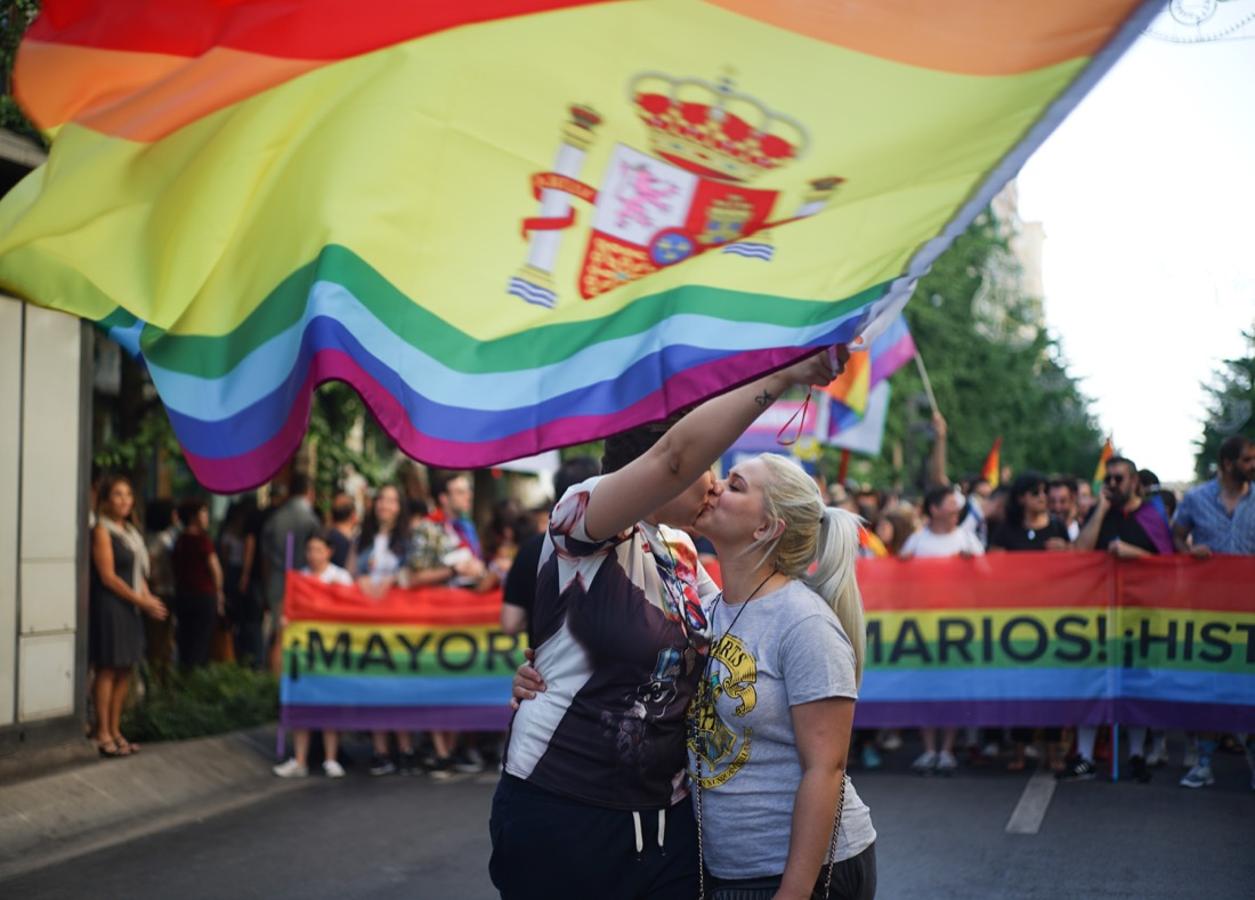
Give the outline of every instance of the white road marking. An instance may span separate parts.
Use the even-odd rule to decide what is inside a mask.
[[[1005,831],[1010,834],[1037,834],[1044,818],[1056,788],[1057,781],[1049,770],[1042,770],[1033,775],[1029,780],[1020,798],[1005,827]]]

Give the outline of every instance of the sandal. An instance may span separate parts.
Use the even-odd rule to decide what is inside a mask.
[[[119,758],[128,755],[119,748],[116,742],[110,741],[106,743],[102,742],[97,744],[98,752],[101,757],[108,758]]]
[[[137,743],[132,743],[123,738],[117,738],[116,743],[117,747],[121,755],[131,755],[137,753],[141,750],[141,746]]]

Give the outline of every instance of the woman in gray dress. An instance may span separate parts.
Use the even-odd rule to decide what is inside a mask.
[[[122,476],[110,476],[101,484],[97,525],[93,528],[89,630],[89,659],[94,668],[93,694],[96,712],[95,740],[101,755],[109,757],[127,755],[137,749],[122,736],[119,722],[133,668],[143,659],[145,634],[142,615],[146,614],[159,620],[167,618],[167,608],[149,590],[147,583],[149,560],[143,537],[133,523],[134,495],[130,482]]]

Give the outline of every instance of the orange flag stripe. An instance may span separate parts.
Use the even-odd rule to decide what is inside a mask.
[[[328,61],[287,59],[227,48],[213,48],[193,62],[181,56],[93,48],[26,40],[15,73],[16,95],[37,126],[49,130],[72,120],[101,133],[136,141],[153,142],[197,119],[319,67]],[[58,72],[57,78],[46,77],[47,72]]]
[[[1005,0],[947,0],[941,12],[938,4],[917,0],[885,0],[823,4],[808,0],[706,0],[712,4],[762,22],[885,59],[950,73],[985,76],[1017,74],[1093,54],[1112,38],[1112,22],[1118,22],[1139,6],[1139,0],[1053,0],[1049,3],[1022,3]],[[1059,21],[1076,22],[1076,26],[1060,32]]]

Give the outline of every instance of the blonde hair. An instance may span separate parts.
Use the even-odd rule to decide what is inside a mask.
[[[750,550],[762,548],[764,562],[774,556],[776,568],[785,575],[800,580],[817,593],[834,611],[854,649],[856,681],[861,683],[866,639],[862,601],[856,577],[860,518],[846,510],[826,506],[815,483],[799,466],[776,454],[762,454],[757,458],[767,466],[770,476],[762,488],[765,510],[768,516],[784,523],[781,533],[754,544]]]

